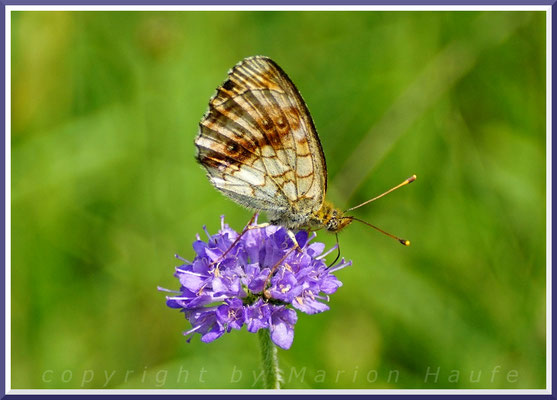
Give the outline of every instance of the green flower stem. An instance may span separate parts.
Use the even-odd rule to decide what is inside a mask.
[[[258,334],[262,355],[262,361],[264,385],[265,389],[280,389],[281,377],[278,362],[277,349],[271,340],[269,329],[259,329]]]

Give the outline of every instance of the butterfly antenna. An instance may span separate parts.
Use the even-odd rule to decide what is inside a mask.
[[[381,194],[354,207],[348,209],[343,212],[345,212],[353,210],[363,206],[380,198],[394,191],[395,190],[400,188],[416,180],[416,175],[414,174],[409,178],[404,181],[398,185]]]
[[[339,259],[341,254],[339,241],[338,237],[338,233],[335,233],[337,246],[337,255],[335,259],[327,268],[329,268],[333,266],[338,260]]]
[[[376,230],[396,240],[402,244],[406,246],[410,246],[410,241],[405,239],[402,239],[387,232],[381,229],[376,226],[369,223],[360,219],[353,217],[351,217],[352,219],[360,222],[366,225],[371,227]]]

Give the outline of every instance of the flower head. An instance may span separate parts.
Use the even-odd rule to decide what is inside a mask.
[[[210,342],[233,329],[241,329],[245,324],[249,332],[256,332],[260,329],[269,329],[272,341],[281,348],[288,349],[292,344],[297,316],[295,309],[311,315],[328,310],[328,295],[334,293],[342,284],[332,273],[352,263],[343,259],[337,264],[327,268],[324,259],[334,248],[323,254],[325,245],[321,243],[310,243],[316,235],[309,237],[307,232],[301,230],[295,236],[298,248],[284,227],[270,225],[265,227],[252,226],[241,235],[229,227],[221,216],[221,228],[217,234],[211,235],[205,230],[209,240],[203,242],[198,235],[193,247],[196,255],[192,262],[180,258],[184,263],[176,268],[175,277],[179,279],[181,286],[174,296],[167,296],[167,306],[181,310],[193,327],[184,333],[190,341],[194,333],[200,333],[202,342]]]

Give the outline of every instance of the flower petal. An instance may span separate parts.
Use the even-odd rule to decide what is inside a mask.
[[[294,336],[294,325],[297,319],[295,311],[286,308],[282,308],[271,315],[271,319],[272,321],[270,329],[271,337],[272,341],[278,346],[286,350],[290,348],[292,344]]]
[[[195,274],[186,273],[182,273],[179,278],[182,286],[183,286],[192,292],[198,292],[204,284],[207,278],[199,276]]]

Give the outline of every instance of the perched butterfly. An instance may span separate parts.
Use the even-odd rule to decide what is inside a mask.
[[[207,170],[209,179],[213,185],[228,197],[250,209],[267,213],[271,224],[280,225],[292,230],[318,230],[323,228],[335,233],[341,230],[355,220],[361,221],[381,231],[379,228],[351,216],[346,215],[326,200],[327,180],[326,162],[320,141],[308,109],[297,89],[283,70],[268,57],[256,56],[243,59],[229,71],[227,80],[217,89],[217,93],[210,99],[209,108],[199,124],[199,133],[195,140],[198,161]],[[414,180],[414,176],[377,198]],[[406,245],[410,243],[382,231]]]

